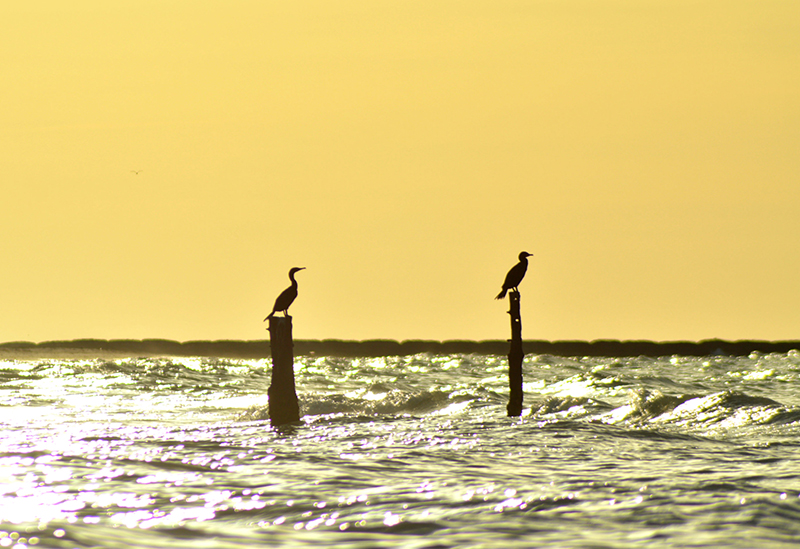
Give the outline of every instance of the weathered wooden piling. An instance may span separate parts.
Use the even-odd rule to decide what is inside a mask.
[[[273,426],[283,425],[300,421],[300,415],[293,366],[292,316],[283,317],[273,316],[269,318],[269,327],[272,362],[272,369],[271,384],[268,390],[268,403],[270,420]]]
[[[509,293],[510,303],[511,331],[510,350],[508,355],[509,367],[509,384],[510,392],[509,401],[507,407],[507,415],[510,417],[517,417],[521,415],[523,404],[523,385],[522,364],[524,356],[522,345],[522,329],[520,309],[520,292],[513,290]]]

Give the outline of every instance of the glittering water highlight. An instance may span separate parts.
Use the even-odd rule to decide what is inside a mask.
[[[0,547],[94,547],[211,548],[268,546],[403,547],[795,547],[800,539],[800,400],[797,390],[800,356],[794,352],[744,357],[583,358],[527,356],[524,366],[526,408],[521,418],[506,418],[507,364],[505,357],[463,355],[369,358],[303,357],[295,362],[303,423],[278,430],[271,428],[266,413],[269,361],[192,358],[89,360],[11,360],[0,363],[2,390],[0,449]]]

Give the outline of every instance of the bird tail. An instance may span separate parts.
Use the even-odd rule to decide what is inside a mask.
[[[264,320],[265,321],[269,320],[268,319],[273,317],[275,313],[274,309]]]
[[[503,288],[501,292],[497,295],[495,299],[499,300],[502,299],[506,296],[507,289],[505,288]]]

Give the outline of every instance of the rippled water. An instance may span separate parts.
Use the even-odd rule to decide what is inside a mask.
[[[200,548],[289,546],[382,547],[793,547],[800,544],[800,355],[793,353],[747,357],[579,359],[529,355],[524,365],[526,409],[522,418],[506,418],[507,383],[505,358],[468,355],[392,357],[363,359],[298,358],[296,368],[303,424],[276,431],[265,416],[270,364],[266,361],[201,359],[33,360],[1,362],[0,450],[0,546]]]

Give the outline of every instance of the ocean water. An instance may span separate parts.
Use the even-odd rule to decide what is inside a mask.
[[[520,418],[506,418],[507,388],[506,357],[463,355],[366,358],[298,357],[295,366],[303,416],[301,424],[279,429],[271,427],[266,413],[270,370],[269,361],[184,358],[6,360],[0,363],[0,547],[207,548],[289,547],[529,548],[534,547],[636,548],[651,547],[798,547],[800,538],[800,354],[794,352],[744,357],[574,358],[528,355],[524,362],[525,410]]]

